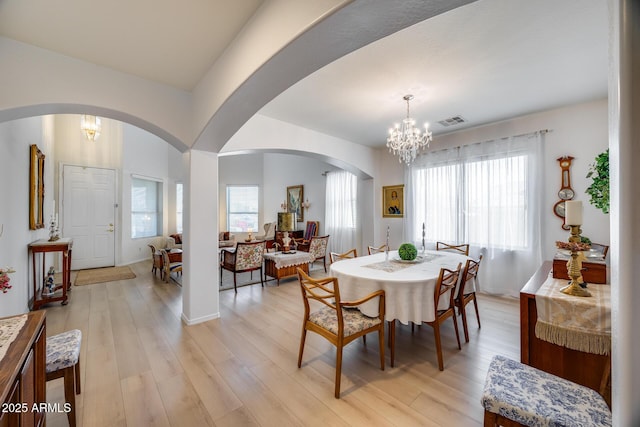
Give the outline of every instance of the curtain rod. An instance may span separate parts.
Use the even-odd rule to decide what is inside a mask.
[[[474,142],[469,144],[462,144],[464,145],[468,145],[479,144],[492,141],[509,139],[510,138],[514,138],[534,135],[539,134],[544,134],[554,131],[551,129],[539,129],[541,130],[514,135],[503,137],[490,139],[478,142]]]

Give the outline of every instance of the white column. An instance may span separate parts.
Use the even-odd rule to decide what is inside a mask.
[[[640,358],[640,291],[638,269],[640,262],[640,167],[640,120],[640,34],[640,3],[634,0],[610,0],[610,75],[609,84],[611,225],[612,337],[612,397],[614,426],[640,425],[640,408],[637,403],[640,386],[640,368],[637,362]]]
[[[191,150],[183,155],[185,170],[183,210],[183,321],[189,325],[220,317],[219,310],[219,291],[218,242],[217,234],[218,226],[218,157],[216,153],[196,150]]]

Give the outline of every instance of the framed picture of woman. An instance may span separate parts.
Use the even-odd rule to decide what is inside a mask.
[[[389,217],[402,218],[404,211],[404,185],[396,185],[394,186],[383,186],[383,217]]]
[[[287,187],[287,209],[289,213],[296,213],[297,222],[304,222],[304,213],[301,204],[303,200],[303,185],[296,185]]]

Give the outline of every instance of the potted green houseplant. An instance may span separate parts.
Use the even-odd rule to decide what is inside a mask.
[[[588,174],[585,176],[592,179],[591,185],[586,189],[586,193],[590,196],[590,203],[597,208],[602,210],[605,214],[609,213],[610,202],[609,197],[609,150],[607,149],[606,151],[597,155],[594,162],[590,165]]]

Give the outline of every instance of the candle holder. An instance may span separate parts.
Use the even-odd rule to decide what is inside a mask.
[[[49,229],[49,240],[47,241],[55,241],[59,240],[59,231],[57,221],[55,220],[53,214],[51,217]]]
[[[570,236],[568,240],[569,243],[561,242],[557,242],[557,247],[570,250],[570,258],[567,264],[568,275],[571,279],[568,285],[560,289],[561,292],[568,295],[584,297],[590,297],[591,293],[586,289],[581,286],[583,282],[581,273],[583,256],[582,251],[587,250],[591,247],[587,244],[581,243],[580,233],[581,233],[580,225],[569,225],[570,229]]]

